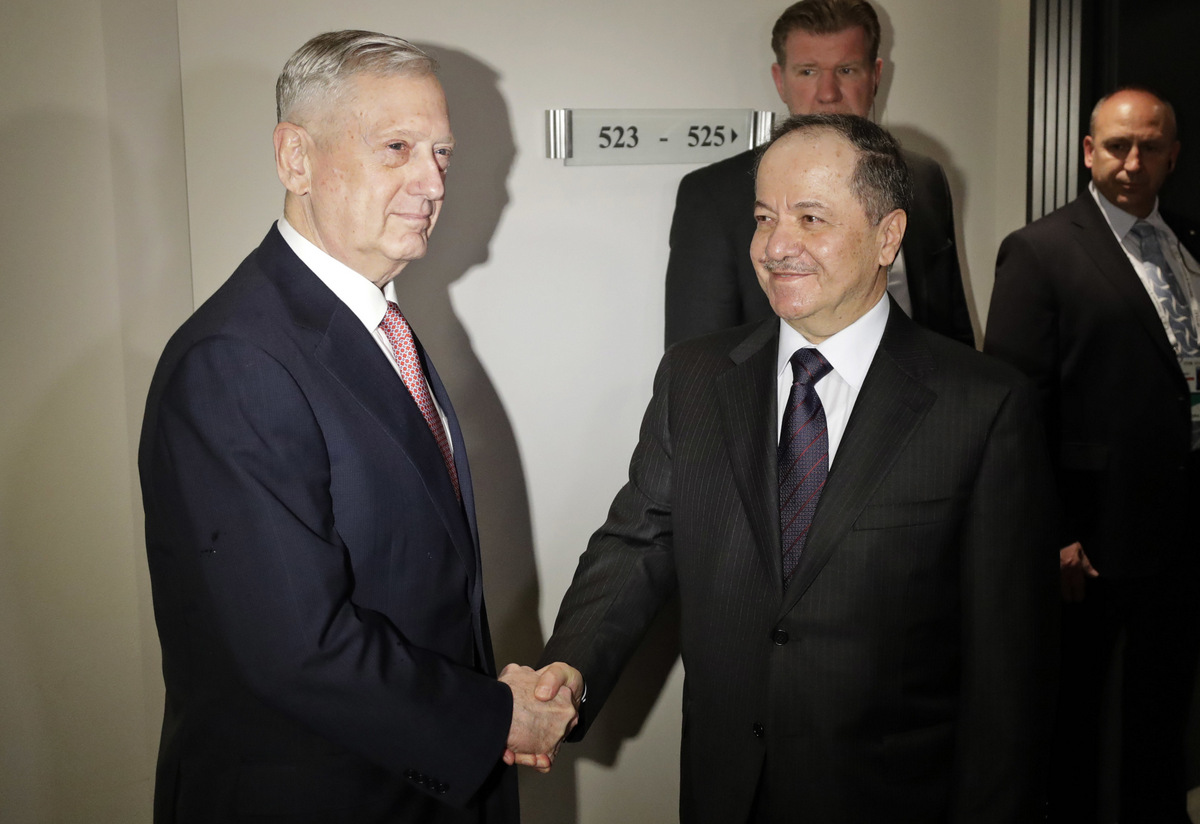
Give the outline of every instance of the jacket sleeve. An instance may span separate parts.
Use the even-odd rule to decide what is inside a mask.
[[[656,377],[653,397],[643,420],[639,441],[631,460],[629,480],[617,494],[604,524],[591,538],[560,607],[553,632],[538,666],[562,660],[581,670],[587,686],[587,698],[575,738],[581,737],[602,707],[623,669],[658,611],[676,591],[676,572],[673,552],[671,518],[671,447],[667,420],[670,353],[664,359]]]
[[[1039,820],[1044,796],[1045,757],[1055,692],[1057,644],[1057,555],[1053,532],[1053,494],[1051,477],[1027,384],[1022,383],[1003,401],[989,431],[961,527],[961,574],[963,638],[962,693],[951,821],[955,824],[1018,824]]]

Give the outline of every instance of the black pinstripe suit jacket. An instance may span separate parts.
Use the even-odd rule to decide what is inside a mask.
[[[1049,473],[1030,391],[1014,370],[918,326],[894,306],[831,470],[799,568],[786,590],[781,579],[776,486],[776,321],[724,331],[675,346],[663,358],[626,485],[581,559],[544,657],[573,663],[588,679],[587,716],[594,717],[657,609],[678,589],[682,607],[681,648],[686,671],[683,714],[681,821],[718,824],[747,821],[761,777],[770,786],[768,820],[855,824],[866,822],[1027,822],[1035,819],[1041,727],[1049,695],[1057,560],[1049,518]]]

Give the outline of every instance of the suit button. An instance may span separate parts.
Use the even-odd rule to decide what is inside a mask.
[[[770,636],[775,645],[782,646],[788,643],[789,639],[789,635],[784,629],[775,629]]]
[[[753,735],[757,738],[763,738],[765,734],[765,730],[763,726],[759,723],[754,723],[752,729]]]

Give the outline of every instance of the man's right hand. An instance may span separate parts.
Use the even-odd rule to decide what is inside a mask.
[[[1099,577],[1099,573],[1091,564],[1079,541],[1060,549],[1060,584],[1063,601],[1074,603],[1080,602],[1084,599],[1086,586],[1086,579]]]

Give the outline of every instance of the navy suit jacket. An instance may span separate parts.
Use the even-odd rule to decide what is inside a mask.
[[[511,719],[512,693],[495,678],[484,606],[470,472],[454,410],[431,363],[424,363],[432,390],[449,422],[462,494],[458,503],[440,452],[419,411],[373,337],[343,303],[300,261],[274,227],[225,284],[174,334],[160,361],[149,392],[139,456],[154,607],[163,653],[166,704],[156,784],[155,819],[159,824],[250,820],[344,822],[516,822],[515,775],[500,763]]]
[[[1051,699],[1057,559],[1050,521],[1050,475],[1029,387],[1013,369],[916,325],[893,304],[884,336],[863,384],[818,505],[800,564],[787,586],[782,580],[777,481],[776,361],[779,320],[719,332],[673,346],[663,357],[626,484],[581,558],[542,661],[564,660],[580,669],[589,685],[584,726],[596,715],[656,611],[677,591],[681,606],[681,649],[685,672],[680,811],[683,824],[746,822],[763,776],[771,790],[764,820],[854,824],[875,821],[960,824],[1027,824],[1038,815],[1040,753]]]
[[[681,340],[725,328],[774,317],[769,301],[759,284],[750,256],[750,244],[755,230],[755,151],[751,150],[687,174],[680,182],[670,236],[670,251],[666,279],[665,339],[668,346]],[[929,157],[904,151],[913,181],[914,196],[902,245],[914,318],[919,324],[973,347],[976,341],[964,293],[955,237],[951,195],[942,167]]]

